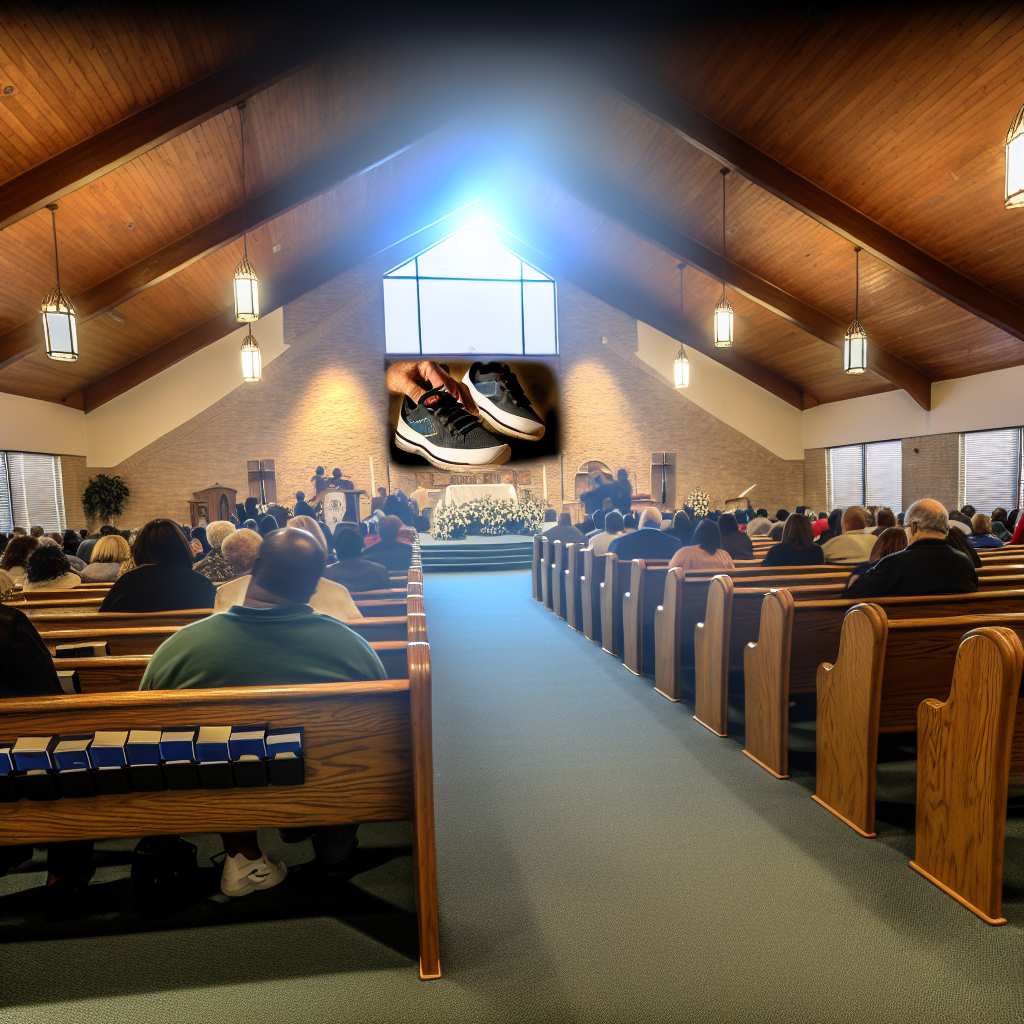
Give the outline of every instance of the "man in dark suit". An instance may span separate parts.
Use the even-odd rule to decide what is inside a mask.
[[[367,549],[362,555],[364,559],[381,564],[391,572],[405,572],[410,568],[412,557],[412,548],[410,544],[404,543],[396,539],[404,523],[396,516],[389,515],[382,518],[378,526],[379,541]]]
[[[316,512],[305,500],[305,495],[303,491],[299,491],[295,493],[296,501],[294,512],[295,516],[303,515],[316,519]]]
[[[620,561],[630,561],[634,559],[670,559],[681,545],[679,538],[672,533],[661,531],[662,516],[657,508],[647,507],[640,516],[639,529],[632,533],[627,533],[612,541],[607,552],[616,554]]]
[[[950,527],[947,514],[942,504],[929,498],[915,502],[907,512],[905,520],[910,532],[910,544],[905,550],[886,556],[847,586],[844,596],[855,598],[886,596],[919,596],[977,592],[978,588],[977,572],[970,558],[947,543],[945,538]]]

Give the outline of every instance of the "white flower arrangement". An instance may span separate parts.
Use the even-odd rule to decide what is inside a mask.
[[[685,503],[693,508],[698,516],[704,516],[708,514],[710,500],[708,493],[698,488],[694,488],[690,493]]]
[[[431,521],[431,536],[437,540],[461,539],[472,527],[478,526],[480,535],[497,536],[509,533],[535,533],[543,523],[543,509],[535,501],[528,499],[512,501],[484,497],[460,504],[444,504],[435,509]]]

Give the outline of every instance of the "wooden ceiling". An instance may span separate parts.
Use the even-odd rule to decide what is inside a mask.
[[[242,252],[242,230],[273,308],[482,195],[550,270],[712,356],[799,407],[902,388],[927,408],[930,383],[1024,363],[1024,219],[1003,207],[1003,136],[1024,95],[1024,7],[923,5],[731,15],[727,31],[713,18],[691,15],[671,26],[574,44],[558,37],[539,47],[479,34],[466,39],[390,38],[387,31],[342,32],[334,22],[308,32],[271,7],[239,20],[210,4],[0,5],[0,243],[0,391],[92,409],[232,329],[230,275]],[[80,359],[61,365],[44,357],[37,305],[53,285],[52,226],[43,205],[57,196],[62,285],[79,310]],[[871,371],[857,378],[841,373],[841,336],[853,316],[854,242],[862,244],[860,314],[872,344]],[[710,314],[724,278],[736,312],[736,347],[723,351],[710,346]],[[247,202],[243,206],[239,128],[245,117]],[[722,257],[722,165],[734,168],[726,179],[726,245]],[[679,265],[684,264],[684,313],[679,310]]]

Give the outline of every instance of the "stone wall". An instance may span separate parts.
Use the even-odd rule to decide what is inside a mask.
[[[916,500],[927,497],[937,499],[948,509],[959,508],[959,452],[960,436],[957,432],[906,438],[902,440],[903,488],[904,511]]]

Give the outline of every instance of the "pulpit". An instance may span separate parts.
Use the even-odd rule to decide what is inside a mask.
[[[341,522],[359,523],[362,519],[361,510],[361,498],[368,493],[364,490],[329,488],[324,490],[310,503],[312,507],[322,513],[323,521],[332,531]]]
[[[192,527],[203,525],[219,520],[229,520],[235,508],[237,489],[226,487],[216,485],[193,493],[193,499],[189,501],[190,515],[190,523]]]

